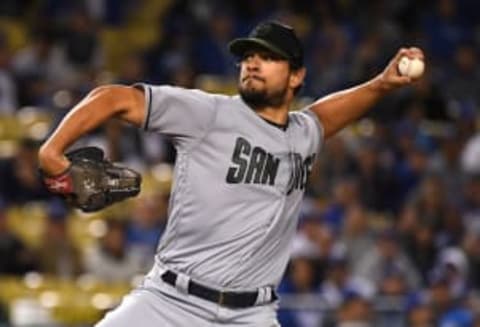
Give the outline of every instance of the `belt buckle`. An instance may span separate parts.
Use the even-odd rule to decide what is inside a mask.
[[[218,300],[218,304],[223,306],[224,304],[225,299],[224,292],[220,291],[219,299]]]

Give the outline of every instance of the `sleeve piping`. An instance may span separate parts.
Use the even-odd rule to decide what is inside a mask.
[[[146,112],[144,120],[142,124],[142,130],[147,131],[149,127],[149,122],[151,113],[152,97],[152,91],[150,86],[146,84],[142,83],[137,83],[132,85],[132,87],[139,89],[143,91],[145,100],[146,108]]]
[[[149,127],[149,123],[151,112],[152,96],[152,92],[150,87],[148,86],[146,86],[147,89],[145,93],[146,100],[147,106],[146,110],[147,108],[146,116],[143,128],[146,132],[147,131]]]

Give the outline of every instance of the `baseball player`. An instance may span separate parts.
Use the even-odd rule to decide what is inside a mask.
[[[141,285],[124,298],[121,304],[98,323],[97,327],[220,326],[279,326],[276,317],[278,298],[275,291],[289,260],[289,244],[296,231],[297,218],[308,174],[325,140],[362,115],[382,97],[398,87],[410,84],[414,80],[398,73],[397,64],[402,56],[424,59],[422,51],[416,48],[402,48],[379,75],[363,84],[322,98],[302,110],[290,113],[289,108],[305,77],[302,45],[291,27],[272,21],[259,24],[248,37],[233,40],[229,45],[230,51],[239,58],[238,96],[229,96],[175,87],[141,84],[130,86],[109,85],[96,88],[72,109],[39,151],[40,165],[50,190],[67,196],[86,191],[74,157],[63,155],[69,145],[110,118],[117,117],[147,131],[165,134],[173,139],[178,155],[176,160],[167,228],[159,244],[154,266]]]

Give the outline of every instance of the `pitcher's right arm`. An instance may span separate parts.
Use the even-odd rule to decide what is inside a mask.
[[[130,123],[140,128],[144,120],[145,112],[145,98],[142,90],[131,86],[111,85],[97,87],[93,90],[72,109],[64,118],[52,134],[41,147],[38,155],[40,168],[47,175],[53,176],[61,174],[69,167],[70,163],[63,153],[72,144],[82,136],[96,128],[109,119],[115,117]]]

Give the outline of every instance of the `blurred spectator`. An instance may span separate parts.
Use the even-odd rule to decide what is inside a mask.
[[[14,114],[18,107],[17,100],[17,87],[11,73],[10,63],[11,55],[10,50],[8,47],[8,41],[6,33],[2,30],[0,30],[0,114]]]
[[[454,51],[461,43],[471,38],[471,29],[468,28],[469,21],[462,18],[462,12],[459,11],[460,4],[456,1],[452,0],[442,0],[430,3],[433,10],[427,11],[423,21],[423,27],[426,33],[428,49],[428,53],[434,53],[435,57],[445,62],[453,60]]]
[[[381,35],[378,30],[371,30],[370,32],[358,41],[359,43],[356,47],[356,55],[352,57],[351,73],[353,81],[360,80],[365,76],[370,76],[375,73],[376,67],[378,67],[379,62],[380,58],[379,57],[381,53],[380,49],[382,45],[382,39]]]
[[[454,246],[458,245],[461,243],[464,236],[466,226],[461,216],[462,208],[456,205],[450,205],[446,207],[446,212],[443,218],[442,227],[441,231],[437,233],[436,240],[436,244],[441,247]]]
[[[38,270],[37,261],[34,253],[15,235],[9,231],[7,224],[7,208],[5,201],[0,198],[0,275],[4,274],[11,275],[21,275],[34,270]]]
[[[375,285],[380,284],[384,277],[395,271],[403,274],[407,284],[408,290],[414,290],[420,286],[421,279],[415,267],[401,249],[399,243],[398,235],[393,229],[386,229],[378,234],[375,248],[371,251],[364,254],[356,267],[354,267],[354,274],[362,277],[368,280]]]
[[[316,208],[305,208],[300,217],[298,233],[297,234],[293,241],[291,257],[300,256],[306,256],[320,260],[327,259],[330,255],[332,250],[335,246],[335,238],[330,227],[325,224],[322,213]]]
[[[320,293],[325,300],[328,304],[330,308],[336,308],[340,304],[342,300],[342,296],[347,289],[348,282],[350,273],[345,258],[332,258],[328,261],[327,266],[326,276],[320,287]]]
[[[367,209],[380,212],[390,210],[392,203],[391,197],[393,197],[391,191],[394,186],[393,181],[393,177],[390,171],[383,167],[380,160],[380,148],[372,141],[365,140],[360,145],[356,152],[356,160],[358,167],[357,177],[359,193],[360,201]]]
[[[298,230],[292,241],[291,250],[291,257],[307,257],[317,259],[321,257],[321,249],[316,241],[323,228],[321,212],[310,206],[307,201],[303,203],[304,207],[301,212],[299,220]]]
[[[408,92],[406,96],[411,101],[418,102],[420,109],[422,107],[424,119],[439,122],[448,122],[452,120],[454,115],[449,110],[447,100],[448,99],[447,94],[443,93],[442,85],[438,79],[434,78],[435,73],[428,71],[423,77],[423,78],[413,85],[412,92]]]
[[[421,275],[424,285],[428,280],[428,275],[434,266],[437,256],[437,248],[435,244],[435,236],[434,229],[425,223],[417,222],[417,225],[412,232],[404,238],[406,252]]]
[[[62,86],[62,82],[67,78],[69,71],[61,55],[61,50],[55,41],[52,31],[47,30],[43,31],[34,31],[31,42],[17,52],[14,56],[12,62],[12,69],[17,79],[20,105],[25,106],[47,106],[51,105],[50,97],[55,88]]]
[[[469,274],[469,268],[467,258],[462,249],[457,247],[449,247],[442,250],[439,255],[438,263],[435,268],[439,274],[443,274],[442,278],[445,278],[449,286],[452,299],[457,300],[465,297],[470,286],[468,278]]]
[[[455,99],[461,102],[472,102],[476,108],[480,103],[480,71],[478,67],[478,50],[475,48],[473,43],[461,43],[455,50],[453,57],[454,69],[451,73],[452,77],[449,81],[448,94],[449,98]]]
[[[431,327],[435,326],[435,318],[433,310],[426,295],[422,293],[413,294],[407,302],[406,309],[406,326],[413,327]]]
[[[314,30],[308,42],[309,52],[312,53],[309,64],[310,68],[305,84],[308,92],[312,94],[324,95],[341,88],[345,87],[348,82],[351,82],[347,63],[350,61],[348,49],[349,43],[347,30],[340,24],[328,18],[320,24],[320,28]]]
[[[480,159],[480,134],[476,134],[466,141],[466,143],[462,151],[461,157],[461,161],[462,171],[468,174],[475,175],[480,173],[480,163],[479,165]]]
[[[408,288],[403,275],[399,272],[393,272],[383,277],[379,287],[379,293],[378,302],[380,302],[384,309],[379,311],[375,317],[375,326],[382,327],[404,327],[405,313],[399,310],[392,310],[392,308],[396,308],[400,306],[406,298]]]
[[[335,234],[339,233],[344,223],[345,214],[349,207],[357,204],[359,200],[359,191],[357,181],[351,178],[344,178],[339,180],[334,184],[333,195],[333,199],[327,208],[326,208],[323,216],[326,223]]]
[[[39,252],[39,257],[40,271],[51,276],[57,276],[62,278],[71,279],[83,272],[83,268],[81,260],[81,255],[72,243],[67,230],[67,219],[68,211],[63,202],[59,199],[53,199],[48,203],[46,225],[43,242]]]
[[[445,196],[444,187],[440,178],[434,175],[426,175],[420,182],[417,189],[417,194],[411,194],[411,200],[413,205],[417,211],[417,216],[420,222],[421,223],[432,227],[434,232],[440,231],[445,220],[446,220],[445,215],[447,214],[448,200]]]
[[[342,303],[344,294],[350,291],[354,291],[360,294],[365,298],[372,299],[376,292],[375,286],[365,279],[351,274],[346,257],[343,255],[340,254],[334,255],[328,260],[327,266],[326,277],[320,286],[320,294],[325,300],[329,308],[334,309],[338,307]]]
[[[473,323],[473,316],[472,312],[468,310],[460,300],[454,298],[451,293],[448,278],[445,271],[440,269],[434,272],[431,277],[429,292],[437,321],[437,326],[443,327],[454,326],[470,327]]]
[[[99,70],[103,67],[104,57],[102,45],[99,41],[97,34],[96,25],[85,10],[75,7],[62,16],[69,18],[61,22],[63,24],[58,31],[58,46],[54,50],[55,65],[56,67],[54,71],[58,77],[55,84],[66,88],[76,88],[81,87],[84,80],[89,78],[92,73]]]
[[[49,199],[51,196],[43,185],[38,175],[37,152],[39,147],[39,143],[31,139],[23,139],[14,157],[6,159],[0,160],[0,197],[4,198],[9,203],[24,204],[30,201]]]
[[[460,155],[463,144],[459,134],[451,124],[450,126],[446,126],[444,134],[439,137],[439,150],[430,158],[429,170],[441,179],[445,189],[446,196],[451,203],[459,205],[462,200],[462,193],[461,195],[463,177],[461,172]]]
[[[408,285],[401,271],[394,269],[384,275],[378,287],[378,302],[380,302],[384,309],[379,312],[376,316],[375,322],[375,326],[382,327],[404,327],[404,312],[397,310],[392,310],[392,308],[398,307],[406,300],[408,292]]]
[[[96,25],[87,12],[81,9],[78,9],[71,12],[63,37],[63,48],[65,57],[70,64],[78,71],[86,69],[99,69],[103,64],[103,51],[97,36]]]
[[[344,295],[344,299],[342,303],[337,312],[337,323],[334,323],[330,326],[341,327],[357,326],[360,327],[374,327],[374,320],[372,303],[369,300],[354,292],[349,292]]]
[[[468,259],[468,265],[470,268],[470,280],[472,288],[476,289],[480,289],[480,231],[479,226],[474,229],[468,230],[465,236],[463,243],[463,248]]]
[[[168,197],[160,194],[150,195],[145,195],[136,199],[133,212],[126,229],[126,240],[128,245],[137,252],[143,254],[143,260],[148,268],[153,264],[153,259],[159,239],[165,229],[167,217]]]
[[[316,276],[313,262],[305,258],[300,257],[292,259],[290,267],[290,275],[291,286],[295,293],[299,294],[304,293],[312,292],[315,288],[316,282]]]
[[[408,293],[413,289],[409,287],[403,271],[395,267],[394,267],[387,270],[382,277],[378,286],[379,304],[385,309],[378,313],[375,326],[384,327],[404,327],[404,312],[390,309],[403,305],[404,301],[406,301]]]
[[[298,256],[294,258],[290,261],[286,278],[283,280],[278,289],[280,294],[286,294],[307,295],[314,292],[317,282],[318,284],[314,261],[311,258]],[[281,325],[296,327],[311,327],[320,326],[322,319],[322,313],[311,310],[300,310],[296,311],[290,310],[281,310],[279,313],[279,321],[283,324]]]
[[[194,52],[195,70],[200,74],[208,74],[224,76],[233,75],[236,70],[234,60],[228,51],[228,49],[225,45],[233,38],[233,28],[234,18],[224,10],[214,10],[205,25],[206,31],[202,33],[203,37],[197,38],[194,47]]]
[[[87,9],[90,16],[96,20],[104,22],[104,24],[108,25],[117,26],[122,26],[126,23],[130,13],[135,12],[135,10],[138,10],[135,1],[129,0],[125,0],[120,2],[113,0],[84,0],[86,9]]]
[[[308,187],[307,192],[313,196],[329,196],[331,193],[335,182],[353,174],[356,168],[354,158],[348,149],[345,141],[340,134],[328,140],[323,151],[321,156],[319,156],[318,163],[312,169],[311,177],[308,182]]]
[[[126,243],[125,224],[121,220],[111,218],[106,221],[106,234],[101,238],[99,243],[86,251],[84,260],[86,271],[102,281],[109,282],[129,282],[136,274],[141,273],[143,268],[140,256],[129,248]]]
[[[420,220],[418,216],[418,212],[415,206],[411,203],[407,203],[401,210],[399,214],[398,221],[396,225],[398,231],[400,236],[404,238],[403,240],[404,242],[413,236],[418,226],[418,223]]]
[[[396,207],[404,202],[411,193],[415,191],[422,178],[426,172],[428,167],[428,150],[426,145],[421,139],[417,139],[410,145],[404,149],[403,157],[395,164],[394,173],[397,195],[397,202],[395,206]]]
[[[408,286],[404,277],[401,271],[397,270],[393,270],[384,275],[380,283],[378,293],[381,295],[389,297],[400,298],[408,293]]]
[[[464,206],[463,215],[462,219],[465,226],[466,230],[474,230],[480,223],[480,174],[476,174],[474,175],[470,175],[465,182],[463,193],[464,199]]]
[[[189,67],[193,68],[193,41],[190,32],[196,29],[193,18],[189,14],[184,7],[187,2],[175,2],[170,8],[165,20],[159,20],[160,29],[165,30],[166,35],[175,35],[175,37],[167,37],[152,45],[146,52],[146,59],[147,63],[146,76],[146,80],[156,83],[165,83],[172,80],[172,78],[177,72]]]
[[[144,58],[138,53],[129,54],[122,64],[118,75],[116,79],[118,84],[130,85],[136,83],[142,82],[144,78],[146,66],[145,68]]]
[[[345,224],[344,224],[340,240],[346,247],[346,254],[350,268],[358,266],[359,262],[365,254],[370,252],[374,246],[373,232],[371,231],[366,210],[362,206],[355,205],[347,209],[345,217]]]

